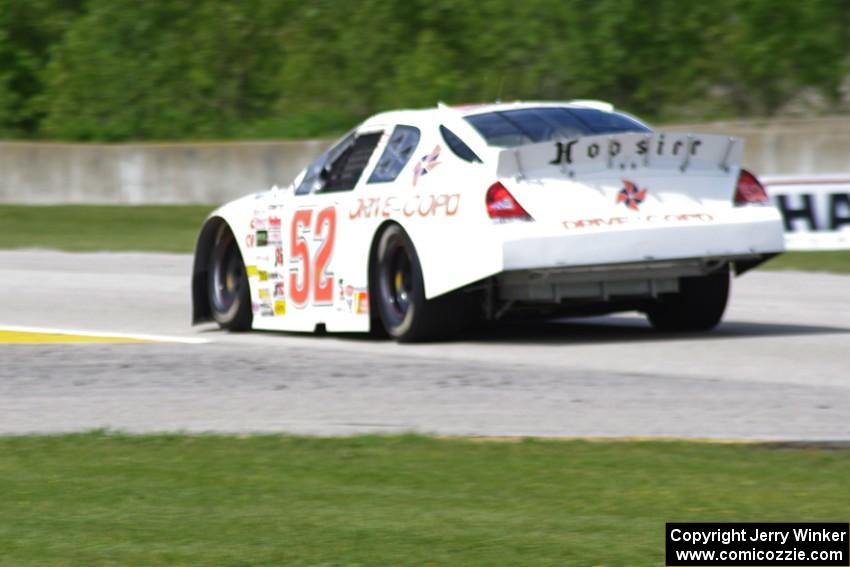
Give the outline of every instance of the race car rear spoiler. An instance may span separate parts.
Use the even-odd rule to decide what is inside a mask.
[[[526,145],[501,151],[498,156],[497,173],[499,177],[528,177],[533,178],[570,176],[612,170],[632,170],[644,168],[677,170],[682,173],[694,172],[707,173],[714,171],[726,173],[740,166],[743,153],[743,143],[739,138],[709,134],[652,132],[598,135]]]

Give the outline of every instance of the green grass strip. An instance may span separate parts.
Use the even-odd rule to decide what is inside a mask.
[[[0,566],[317,565],[662,565],[665,521],[846,521],[850,503],[850,450],[769,448],[755,445],[718,445],[678,442],[619,442],[547,441],[491,442],[411,436],[332,438],[193,436],[125,436],[96,433],[67,436],[0,438]]]
[[[6,249],[29,248],[44,248],[71,251],[142,251],[191,253],[203,221],[214,207],[208,206],[176,206],[172,205],[140,206],[103,206],[81,205],[41,206],[0,205],[0,248]]]
[[[838,250],[834,251],[827,251],[787,252],[765,263],[761,268],[767,270],[796,270],[818,272],[829,272],[841,274],[850,274],[850,250]]]

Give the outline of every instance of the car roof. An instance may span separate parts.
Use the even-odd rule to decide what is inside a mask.
[[[454,107],[466,116],[491,112],[522,109],[529,108],[554,107],[562,107],[591,108],[607,112],[614,112],[614,105],[607,102],[594,100],[573,100],[571,101],[523,101],[488,103],[483,103],[468,105],[462,105]]]
[[[607,102],[595,100],[573,100],[569,101],[522,101],[466,104],[451,106],[440,103],[434,107],[422,109],[395,110],[374,115],[366,120],[360,127],[383,126],[393,124],[409,122],[421,123],[426,121],[442,119],[448,114],[464,117],[491,112],[522,109],[526,108],[559,107],[590,108],[607,112],[611,112],[615,110],[613,105]]]

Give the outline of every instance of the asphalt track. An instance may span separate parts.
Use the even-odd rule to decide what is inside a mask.
[[[727,439],[850,440],[850,277],[820,274],[755,272],[736,280],[725,322],[712,333],[684,337],[654,333],[641,317],[624,316],[497,327],[449,344],[403,345],[357,337],[256,333],[237,335],[220,332],[211,325],[190,328],[188,286],[191,260],[189,256],[153,254],[72,254],[42,251],[0,252],[0,331],[11,326],[98,332],[118,337],[129,334],[145,340],[125,342],[51,341],[46,344],[9,344],[8,336],[30,336],[19,332],[0,334],[0,433],[61,432],[102,428],[133,432],[172,431],[209,432],[284,432],[330,435],[369,432],[416,432],[452,435],[663,436]]]

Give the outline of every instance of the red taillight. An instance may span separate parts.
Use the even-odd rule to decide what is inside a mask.
[[[757,203],[768,203],[768,196],[763,186],[753,174],[745,169],[741,169],[736,188],[735,197],[735,205],[743,205]]]
[[[506,187],[499,182],[497,182],[490,186],[486,194],[486,203],[488,215],[493,219],[516,219],[531,220],[530,216],[516,200]]]

